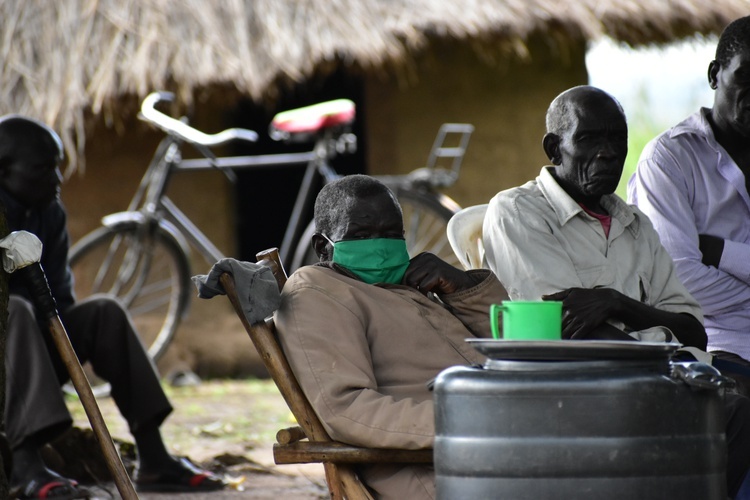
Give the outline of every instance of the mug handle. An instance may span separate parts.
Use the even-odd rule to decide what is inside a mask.
[[[505,309],[505,306],[498,304],[491,304],[490,309],[490,324],[492,335],[494,339],[501,339],[500,329],[499,318],[499,313]]]

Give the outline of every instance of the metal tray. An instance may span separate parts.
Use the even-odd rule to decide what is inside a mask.
[[[662,343],[634,341],[574,340],[544,341],[533,341],[482,339],[469,338],[465,341],[490,359],[497,360],[542,360],[546,361],[636,359],[662,359],[670,357],[681,345],[676,343]]]

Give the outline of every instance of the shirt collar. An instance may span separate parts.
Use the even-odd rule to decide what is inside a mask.
[[[707,115],[711,110],[703,106],[700,110],[692,114],[669,130],[669,137],[673,138],[683,134],[690,134],[705,138],[710,146],[716,150],[716,142],[713,130],[708,120]]]
[[[581,207],[557,182],[551,173],[552,166],[544,166],[537,178],[537,182],[543,194],[557,216],[559,224],[563,226],[579,214],[585,217],[589,217]],[[638,237],[640,224],[637,213],[621,199],[616,195],[612,194],[603,196],[601,200],[602,205],[613,219],[617,220],[622,226],[628,228],[636,239]]]

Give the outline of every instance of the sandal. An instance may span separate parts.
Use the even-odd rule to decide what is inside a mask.
[[[226,486],[226,482],[218,476],[197,467],[185,458],[181,458],[178,463],[180,468],[153,474],[140,474],[138,470],[134,474],[134,483],[137,491],[142,492],[201,492],[221,490]]]
[[[23,500],[32,499],[45,500],[43,499],[60,500],[68,500],[87,499],[92,498],[92,493],[85,488],[79,486],[75,480],[60,477],[56,478],[33,479],[24,485],[18,486],[11,489],[10,494],[10,498]]]

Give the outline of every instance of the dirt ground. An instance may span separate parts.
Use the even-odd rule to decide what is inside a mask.
[[[294,420],[271,380],[210,380],[195,386],[179,387],[164,386],[175,409],[162,427],[162,434],[171,452],[176,455],[189,457],[193,462],[226,476],[234,485],[223,492],[206,494],[139,494],[140,498],[146,500],[167,500],[182,498],[190,500],[236,498],[279,500],[284,499],[316,500],[328,498],[322,465],[318,464],[277,466],[273,462],[272,447],[277,429],[294,425]],[[130,445],[132,439],[124,422],[110,398],[98,399],[100,408],[113,439],[120,445],[126,467],[132,467]],[[74,416],[74,429],[69,437],[74,444],[93,439],[87,419],[78,399],[69,395],[68,405]],[[100,486],[93,486],[98,498],[120,498],[113,484],[105,483]],[[73,457],[61,457],[61,462],[80,463],[80,456],[75,456],[76,450]],[[86,468],[95,468],[90,463]]]

